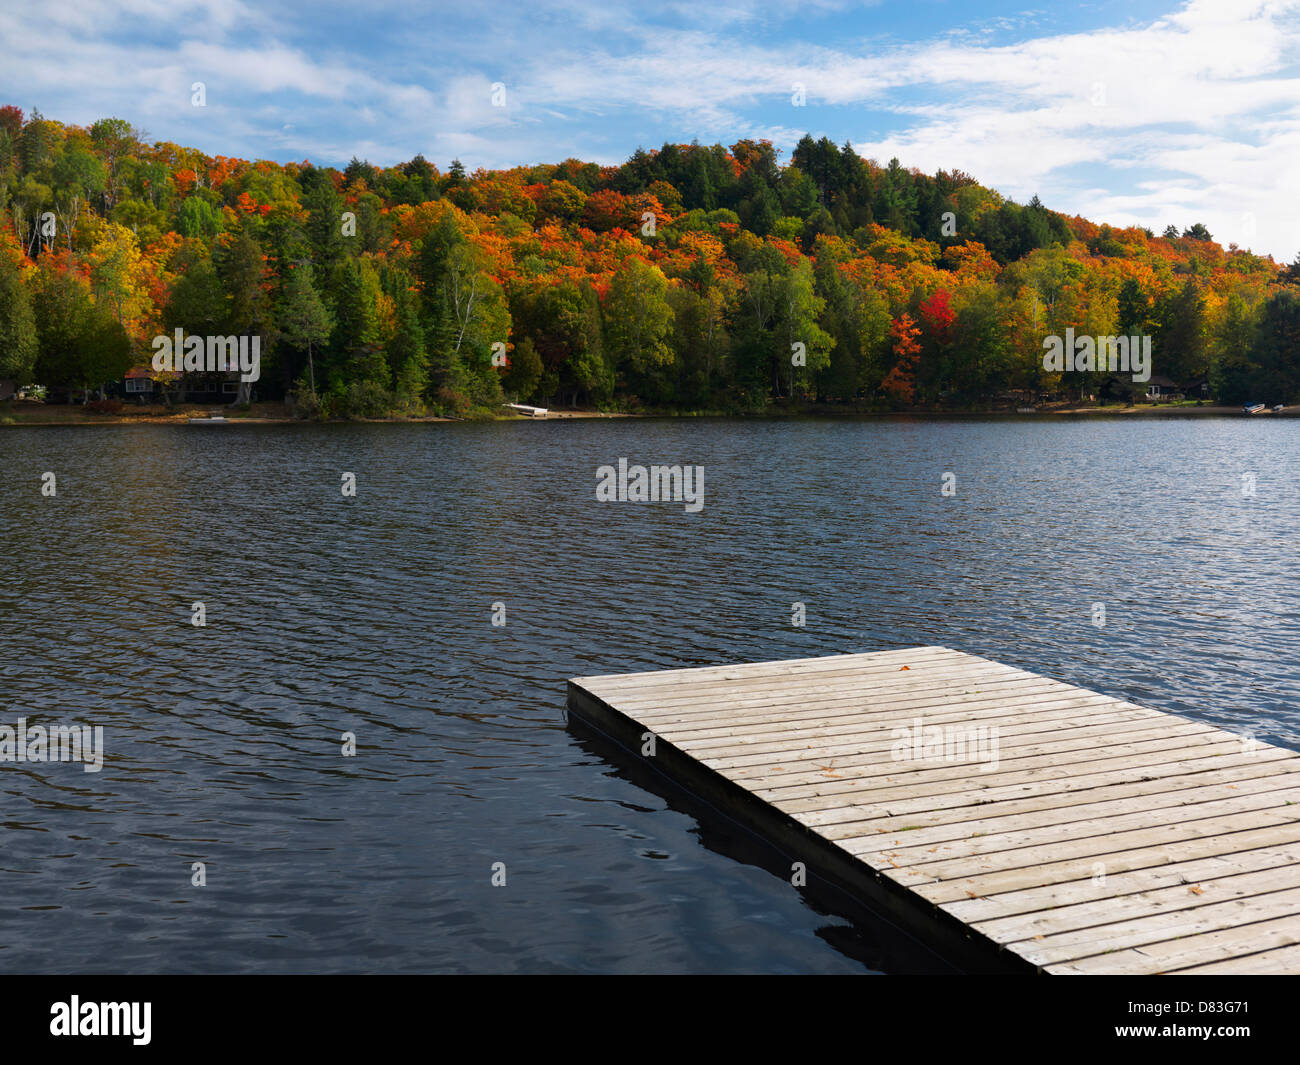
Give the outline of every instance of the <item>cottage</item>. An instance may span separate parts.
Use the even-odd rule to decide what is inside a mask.
[[[190,403],[233,403],[239,392],[238,372],[233,371],[225,373],[187,373],[171,387],[170,396],[175,402]],[[115,382],[105,389],[108,393],[130,402],[141,404],[163,402],[165,385],[155,378],[167,378],[168,374],[159,374],[148,364],[132,367],[121,381]]]
[[[237,372],[222,373],[187,374],[177,387],[182,402],[197,403],[235,403],[239,390],[240,384]]]
[[[120,391],[123,397],[141,404],[152,402],[155,384],[151,377],[152,371],[148,365],[132,367],[114,391]]]
[[[1169,378],[1161,375],[1153,375],[1148,382],[1145,397],[1148,401],[1155,402],[1182,398],[1183,392],[1175,382]]]

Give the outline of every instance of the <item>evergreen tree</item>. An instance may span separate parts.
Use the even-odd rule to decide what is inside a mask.
[[[20,273],[16,255],[0,244],[0,378],[13,380],[20,386],[34,381],[33,374],[38,353],[38,336],[31,304]]]
[[[306,352],[307,383],[313,398],[318,394],[313,351],[329,339],[333,323],[315,288],[311,265],[304,263],[292,271],[287,280],[277,313],[282,339],[289,344]]]
[[[1300,350],[1300,296],[1291,288],[1276,292],[1264,305],[1253,349],[1253,357],[1257,367],[1252,379],[1255,401],[1290,404],[1300,403],[1300,363],[1295,356]]]
[[[519,401],[526,401],[532,397],[541,379],[543,369],[541,361],[531,337],[524,337],[516,346],[510,357],[508,369],[502,380],[503,389]]]

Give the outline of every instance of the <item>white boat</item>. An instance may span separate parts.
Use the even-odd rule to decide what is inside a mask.
[[[505,403],[506,407],[532,417],[543,417],[547,415],[549,409],[514,403]]]
[[[1267,409],[1265,405],[1261,403],[1257,403],[1255,404],[1244,404],[1243,409],[1246,414],[1257,414],[1266,410]]]
[[[204,425],[227,424],[227,419],[223,416],[213,416],[209,417],[189,417],[187,420],[189,425]]]

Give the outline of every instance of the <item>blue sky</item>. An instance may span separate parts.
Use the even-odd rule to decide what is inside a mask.
[[[668,140],[732,143],[742,137],[768,137],[787,155],[803,131],[851,142],[862,155],[924,169],[959,168],[1022,202],[1036,193],[1055,209],[1121,225],[1205,222],[1218,239],[1289,260],[1300,250],[1300,0],[1136,0],[1037,6],[998,2],[809,0],[637,3],[620,0],[533,0],[527,3],[246,3],[241,0],[118,0],[114,3],[0,0],[0,100],[80,125],[110,114],[128,119],[151,135],[218,154],[342,165],[354,154],[387,166],[420,152],[443,168],[456,156],[470,169],[578,157],[608,164]],[[191,105],[191,84],[206,86],[206,107]],[[505,86],[504,106],[493,106],[492,84]],[[795,83],[804,86],[805,106],[794,105]]]

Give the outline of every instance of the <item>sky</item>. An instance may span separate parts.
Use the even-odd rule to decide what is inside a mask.
[[[771,139],[785,161],[804,132],[851,144],[864,157],[922,169],[959,169],[1021,203],[1036,194],[1054,210],[1120,226],[1207,225],[1217,240],[1290,261],[1300,248],[1300,0],[1117,0],[1036,6],[987,0],[768,0],[544,0],[418,4],[411,0],[263,3],[238,0],[0,0],[0,101],[81,126],[108,115],[125,118],[148,135],[215,154],[342,166],[354,156],[388,166],[421,154],[444,170],[457,157],[469,170],[577,159],[613,164],[666,141],[732,144],[743,137]],[[200,81],[205,105],[193,102]]]

